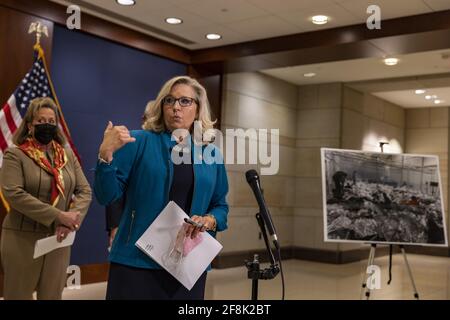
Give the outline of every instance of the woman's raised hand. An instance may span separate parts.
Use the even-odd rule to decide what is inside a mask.
[[[114,126],[110,120],[104,132],[104,137],[101,145],[99,150],[99,154],[101,158],[108,162],[112,161],[113,157],[113,153],[127,144],[131,142],[135,142],[135,138],[130,136],[130,131],[124,126]]]

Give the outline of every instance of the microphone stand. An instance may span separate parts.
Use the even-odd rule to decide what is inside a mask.
[[[267,235],[265,223],[259,212],[257,213],[256,218],[265,242],[266,249],[269,255],[270,262],[271,264],[269,268],[264,269],[260,270],[260,263],[258,254],[254,254],[254,258],[251,262],[246,259],[245,263],[248,270],[248,279],[252,279],[252,300],[258,300],[258,280],[269,280],[275,278],[280,271],[280,268],[276,262],[275,258],[272,251]],[[274,240],[274,244],[278,250],[280,246]]]

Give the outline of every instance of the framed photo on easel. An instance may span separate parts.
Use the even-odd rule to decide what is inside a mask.
[[[447,246],[447,232],[445,223],[441,181],[438,156],[429,155],[395,154],[323,148],[321,152],[322,164],[322,176],[324,220],[324,240],[331,242],[350,242],[434,246]]]

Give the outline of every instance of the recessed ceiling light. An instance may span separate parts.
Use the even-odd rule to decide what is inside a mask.
[[[117,3],[124,6],[130,6],[135,5],[136,1],[134,0],[116,0]]]
[[[218,34],[210,33],[212,34],[207,34],[206,37],[208,40],[218,40],[222,38],[222,36]]]
[[[399,60],[400,59],[394,58],[388,58],[384,59],[384,61],[385,65],[389,66],[393,66],[398,64]]]
[[[329,17],[324,15],[315,15],[317,16],[313,16],[311,19],[314,24],[321,25],[325,24],[329,21]]]
[[[432,98],[432,96],[430,95],[426,95],[425,98],[427,100],[431,100]]]
[[[427,91],[423,89],[417,89],[416,91],[415,89],[415,94],[420,95],[425,93]]]
[[[435,102],[433,103],[438,104],[440,104],[444,101],[442,100],[437,99],[433,101]]]
[[[308,73],[306,73],[302,76],[309,78],[317,76],[316,75],[316,73],[312,72]]]
[[[165,19],[165,22],[169,24],[175,25],[183,23],[183,20],[179,18],[174,17],[170,17]]]
[[[426,95],[425,98],[427,100],[437,99],[437,95]]]

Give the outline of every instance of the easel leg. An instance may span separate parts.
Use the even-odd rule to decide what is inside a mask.
[[[415,283],[412,273],[407,257],[406,252],[404,248],[404,246],[400,246],[401,251],[403,255],[404,260],[407,270],[409,276],[414,292],[414,298],[418,300],[419,298],[419,296]]]
[[[367,273],[366,273],[369,267],[369,266],[373,265],[373,264],[375,257],[376,244],[372,244],[370,249],[367,267],[365,271],[364,269],[364,276],[361,293],[361,296],[363,291],[367,300],[370,298],[370,290],[367,285],[367,278],[368,280]],[[361,299],[364,297],[360,296]]]

